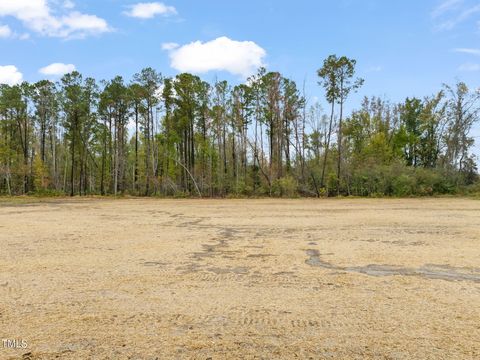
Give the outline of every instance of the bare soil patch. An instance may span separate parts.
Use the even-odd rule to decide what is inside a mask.
[[[348,200],[167,200],[142,199],[106,200],[92,199],[56,200],[49,201],[0,202],[0,339],[25,340],[29,346],[24,349],[0,348],[0,359],[379,359],[480,359],[480,202],[466,199]]]

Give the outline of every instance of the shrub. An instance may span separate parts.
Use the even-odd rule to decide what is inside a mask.
[[[272,183],[272,195],[282,197],[295,197],[297,194],[297,189],[298,185],[296,180],[292,176],[288,175],[285,177],[279,178]]]
[[[416,185],[415,186],[415,194],[421,196],[430,196],[434,194],[435,190],[439,189],[439,185],[442,180],[438,173],[434,170],[430,169],[419,168],[414,172]]]
[[[400,197],[412,195],[416,192],[414,191],[415,187],[415,178],[410,176],[406,174],[402,174],[394,179],[393,178],[392,185],[393,189],[393,194]]]

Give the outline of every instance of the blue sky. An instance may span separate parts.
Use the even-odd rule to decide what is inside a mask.
[[[205,0],[201,1],[173,0],[138,8],[139,1],[119,0],[86,0],[82,1],[60,0],[0,0],[0,81],[34,81],[44,78],[59,79],[61,72],[75,68],[86,75],[103,80],[120,74],[128,79],[143,67],[150,66],[171,77],[182,70],[192,70],[210,82],[216,77],[234,82],[242,81],[248,71],[258,64],[265,64],[268,69],[279,71],[301,84],[305,80],[309,98],[322,97],[321,89],[316,85],[315,72],[321,65],[323,59],[331,54],[345,55],[357,59],[358,74],[366,80],[359,94],[351,99],[349,107],[357,106],[362,96],[375,95],[399,102],[408,96],[426,96],[438,91],[443,83],[454,83],[456,79],[465,81],[472,87],[480,87],[480,1],[476,0],[356,0],[318,1],[249,0],[237,1]],[[193,57],[203,58],[203,68],[192,67]]]

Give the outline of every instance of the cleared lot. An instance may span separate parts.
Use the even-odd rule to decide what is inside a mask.
[[[30,203],[0,202],[0,338],[25,340],[29,346],[23,349],[0,348],[0,358],[61,359],[205,359],[304,358],[323,359],[476,359],[480,358],[480,201],[458,199],[388,200],[162,200],[143,199],[110,200],[76,199]]]

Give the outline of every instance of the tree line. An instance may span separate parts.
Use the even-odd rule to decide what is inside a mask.
[[[346,115],[345,105],[350,95],[361,87],[364,81],[355,77],[356,60],[332,55],[325,60],[317,75],[328,108],[325,112],[319,103],[310,104],[304,91],[292,80],[263,68],[244,83],[233,86],[222,80],[211,84],[192,74],[184,73],[171,78],[163,76],[152,68],[144,68],[127,83],[121,76],[100,83],[75,71],[65,75],[56,83],[47,80],[10,86],[0,84],[0,195],[38,194],[175,196],[313,196],[354,195],[359,196],[392,195],[398,196],[455,193],[478,181],[478,172],[472,150],[474,139],[470,133],[479,116],[480,91],[471,91],[464,82],[444,87],[436,94],[422,98],[409,98],[396,105],[377,97],[365,98],[358,109]]]

